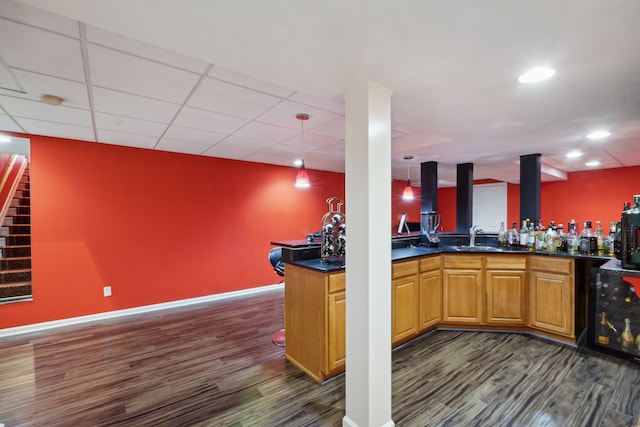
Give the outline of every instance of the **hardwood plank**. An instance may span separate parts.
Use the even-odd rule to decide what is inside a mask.
[[[124,426],[341,426],[344,413],[344,377],[340,376],[324,384],[318,384],[284,359],[284,348],[271,344],[271,333],[283,327],[283,290],[260,295],[6,338],[0,341],[0,423],[11,426],[73,425]],[[513,333],[438,331],[411,341],[393,352],[393,418],[397,426],[520,426],[543,425],[581,426],[637,426],[640,422],[640,365],[581,348],[577,350],[530,336]]]

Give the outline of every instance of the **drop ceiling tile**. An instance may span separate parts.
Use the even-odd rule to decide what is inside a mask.
[[[154,122],[121,116],[103,113],[95,113],[95,122],[97,130],[109,130],[119,132],[150,136],[157,138],[159,138],[166,129],[166,125]]]
[[[94,108],[96,112],[101,112],[122,115],[140,119],[169,124],[176,114],[180,106],[178,104],[161,101],[149,98],[125,93],[97,87],[92,89]]]
[[[24,90],[19,81],[15,76],[14,72],[7,65],[0,53],[0,93],[8,92],[7,93],[9,96],[11,94],[20,95]]]
[[[324,136],[307,133],[305,131],[304,138],[304,151],[321,151],[325,148],[336,144],[340,144],[344,145],[342,141],[332,138]],[[282,142],[283,145],[289,145],[297,147],[297,149],[301,149],[302,143],[300,135],[297,135],[293,137]]]
[[[218,144],[201,154],[203,155],[213,157],[225,158],[230,159],[236,159],[240,160],[245,158],[245,157],[255,153],[255,150],[249,148],[243,147],[235,147],[227,145]]]
[[[182,127],[174,125],[170,127],[164,136],[165,138],[169,138],[173,140],[198,144],[207,146],[208,147],[222,140],[227,135],[217,133]]]
[[[245,138],[240,137],[235,135],[231,135],[225,139],[217,144],[216,143],[216,147],[224,148],[237,149],[241,149],[251,153],[263,150],[271,144],[267,144],[263,141]]]
[[[4,114],[0,114],[0,130],[4,131],[13,132],[23,132],[23,130],[8,116]]]
[[[88,45],[88,53],[92,84],[97,86],[143,96],[155,99],[182,104],[189,94],[199,78],[197,74],[185,71],[137,57],[94,45]]]
[[[1,0],[1,15],[6,18],[33,26],[38,27],[55,32],[78,38],[79,36],[79,27],[77,21],[52,13],[22,4],[18,2],[6,0]]]
[[[166,151],[189,154],[200,155],[212,146],[193,142],[187,142],[164,137],[157,145],[155,149]]]
[[[281,98],[259,92],[210,78],[206,78],[201,84],[188,101],[187,105],[210,111],[247,119],[252,119],[260,115],[280,102]]]
[[[288,166],[294,168],[291,164],[292,160],[289,156],[283,155],[274,154],[270,152],[258,152],[246,156],[243,160],[269,164],[278,165]]]
[[[95,142],[95,138],[93,128],[60,123],[55,123],[33,119],[21,118],[17,118],[16,120],[25,130],[29,134],[49,136],[61,138],[75,139],[85,141],[90,141]]]
[[[314,134],[325,136],[344,141],[345,137],[345,123],[344,118],[340,118],[314,128],[308,132]],[[305,128],[305,136],[307,132]]]
[[[301,127],[301,121],[296,118],[297,113],[304,113],[309,115],[309,119],[304,122],[304,132],[311,131],[316,128],[341,117],[334,113],[328,112],[287,100],[286,100],[261,115],[256,120],[260,122],[289,128],[300,131]]]
[[[291,129],[266,124],[257,122],[252,122],[235,133],[235,134],[241,137],[260,140],[272,144],[280,143],[299,134],[299,132]]]
[[[158,140],[157,138],[149,136],[138,135],[99,129],[97,131],[99,143],[104,143],[124,146],[149,149],[154,147]]]
[[[214,66],[210,71],[208,75],[213,78],[220,80],[260,92],[270,94],[278,97],[285,98],[293,94],[295,91],[291,89],[253,78],[244,74],[237,72],[218,66]]]
[[[0,95],[0,104],[9,114],[15,118],[29,118],[44,121],[69,124],[73,125],[91,127],[92,123],[90,111],[86,110],[62,106],[52,106],[36,101],[5,96]]]
[[[128,53],[132,55],[158,62],[178,68],[200,74],[204,73],[208,67],[208,63],[185,55],[127,37],[89,25],[87,25],[87,38],[88,42]]]
[[[0,50],[4,59],[10,67],[68,79],[84,83],[85,79],[80,44],[78,40],[46,31],[4,20],[0,20]]]
[[[7,93],[7,95],[25,98],[31,100],[40,101],[41,96],[47,94],[62,97],[64,106],[89,110],[89,103],[86,84],[20,70],[15,70],[14,73],[18,80],[26,91],[26,94],[14,93]]]
[[[249,122],[247,120],[194,108],[184,107],[180,112],[172,124],[179,126],[227,134],[231,134]]]
[[[345,115],[345,107],[343,99],[323,99],[299,92],[298,92],[288,98],[289,100],[330,112],[340,115]]]

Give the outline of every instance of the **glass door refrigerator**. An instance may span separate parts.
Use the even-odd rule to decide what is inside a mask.
[[[592,349],[640,363],[640,270],[623,269],[619,260],[613,259],[603,264],[600,268],[594,267],[590,273],[589,300],[589,322],[587,344]]]

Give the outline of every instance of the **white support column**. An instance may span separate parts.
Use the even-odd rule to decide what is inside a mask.
[[[346,217],[348,246],[346,258],[346,414],[343,420],[343,427],[353,427],[394,426],[391,416],[391,178],[391,141],[390,108],[391,90],[375,83],[362,81],[351,85],[345,94],[346,112],[345,144],[346,148]]]

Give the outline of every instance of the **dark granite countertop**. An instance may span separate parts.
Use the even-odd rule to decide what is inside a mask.
[[[392,249],[391,254],[391,262],[400,261],[423,256],[445,253],[472,254],[503,254],[507,253],[520,254],[527,254],[584,259],[596,259],[608,261],[603,267],[617,264],[620,271],[619,261],[611,257],[600,255],[591,255],[576,253],[539,251],[531,251],[515,248],[480,248],[469,251],[462,251],[453,246],[442,244],[436,247],[432,247],[419,245],[401,248]],[[345,269],[346,259],[324,263],[318,258],[313,259],[297,260],[290,263],[304,267],[327,273],[340,271]],[[308,245],[305,240],[305,245],[299,245],[301,247]],[[637,273],[640,278],[640,270]]]

